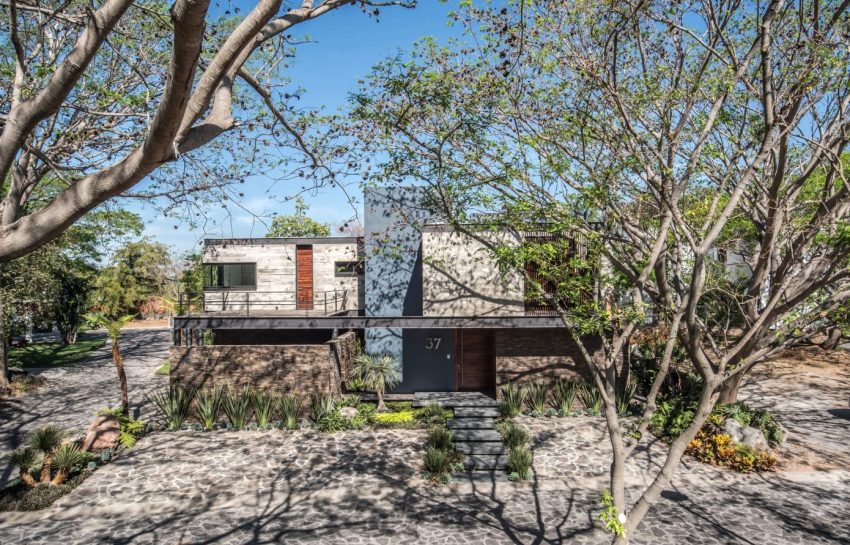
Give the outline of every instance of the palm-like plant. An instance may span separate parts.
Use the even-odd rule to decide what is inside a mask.
[[[39,452],[30,446],[25,448],[14,450],[11,456],[11,461],[13,465],[19,469],[21,481],[30,487],[35,487],[37,483],[30,472],[38,466],[42,458]]]
[[[30,433],[27,438],[27,444],[42,455],[42,467],[40,477],[41,483],[46,483],[50,481],[53,461],[55,453],[62,443],[66,435],[63,430],[55,426],[47,426],[37,429]]]
[[[379,356],[361,353],[354,358],[352,374],[355,379],[361,381],[367,389],[375,392],[378,399],[377,412],[387,412],[383,397],[384,393],[395,386],[400,382],[400,372],[398,363],[394,357],[388,354],[384,354]]]
[[[50,483],[52,485],[59,485],[65,482],[73,468],[81,463],[83,459],[83,453],[78,446],[72,443],[64,443],[56,451],[54,457],[54,464],[57,469],[57,473]]]
[[[112,359],[117,371],[119,379],[121,392],[121,410],[124,415],[129,415],[129,404],[127,378],[123,363],[123,358],[120,350],[119,339],[121,331],[125,325],[135,318],[131,315],[126,315],[115,318],[109,317],[100,313],[94,313],[87,315],[88,320],[94,324],[105,329],[111,340]]]

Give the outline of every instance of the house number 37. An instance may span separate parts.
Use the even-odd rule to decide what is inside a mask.
[[[439,348],[442,338],[440,337],[427,337],[425,340],[425,350],[436,350]]]

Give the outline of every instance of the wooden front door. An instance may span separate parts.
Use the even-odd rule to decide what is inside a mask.
[[[296,308],[302,310],[312,310],[314,297],[313,290],[313,251],[312,246],[308,245],[300,246],[296,246]]]
[[[456,330],[456,382],[458,391],[495,391],[495,351],[494,334],[493,330],[477,329]]]

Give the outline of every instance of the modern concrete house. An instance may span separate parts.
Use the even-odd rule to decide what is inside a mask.
[[[486,246],[486,236],[471,237],[450,229],[428,210],[423,189],[400,186],[391,190],[369,190],[365,196],[365,238],[243,239],[207,240],[204,253],[205,287],[202,310],[174,318],[173,378],[200,382],[238,377],[244,382],[259,381],[304,391],[322,388],[336,389],[344,382],[355,338],[362,338],[367,352],[392,354],[401,362],[402,380],[395,392],[478,391],[493,394],[508,381],[553,381],[561,376],[578,377],[586,374],[559,318],[544,304],[528,295],[522,274],[501,274]],[[504,231],[485,235],[506,244],[540,234]],[[203,331],[212,331],[213,346],[202,346]]]

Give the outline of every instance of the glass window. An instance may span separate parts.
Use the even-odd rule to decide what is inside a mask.
[[[337,261],[335,264],[335,277],[349,277],[363,274],[363,261]]]
[[[256,287],[256,263],[236,263],[234,264],[204,264],[204,288],[252,288]]]

